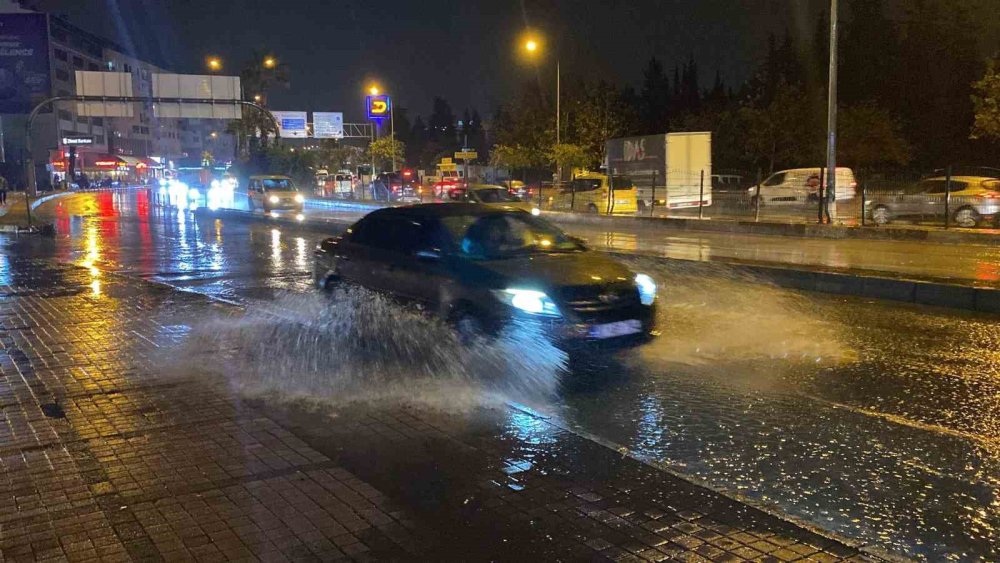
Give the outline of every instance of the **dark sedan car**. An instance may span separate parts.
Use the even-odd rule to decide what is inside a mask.
[[[599,345],[626,346],[644,342],[654,334],[656,287],[650,276],[635,273],[610,258],[587,250],[584,246],[549,223],[522,210],[470,204],[429,204],[378,210],[363,218],[340,236],[323,240],[315,250],[314,274],[316,285],[322,289],[341,282],[355,284],[408,301],[418,302],[455,325],[463,336],[496,335],[513,322],[534,324],[553,337],[554,343],[567,349]]]

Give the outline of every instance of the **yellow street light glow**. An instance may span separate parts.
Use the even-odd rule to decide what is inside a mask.
[[[380,91],[378,87],[373,85],[369,89],[369,93],[374,96],[379,94]]]
[[[534,40],[529,40],[525,42],[525,49],[530,52],[535,52],[538,48],[538,43]]]
[[[259,102],[262,100],[262,96],[260,94],[256,94],[255,96],[254,94],[254,100],[255,102]]]
[[[214,71],[218,71],[222,69],[222,61],[217,57],[212,57],[206,58],[206,64],[209,70]]]
[[[274,68],[276,66],[277,62],[275,58],[269,56],[264,59],[263,63],[264,67],[270,69],[270,68]]]

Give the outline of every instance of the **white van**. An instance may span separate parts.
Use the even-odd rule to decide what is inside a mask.
[[[817,201],[819,192],[821,168],[800,168],[779,171],[773,174],[761,183],[759,191],[761,205],[802,204]],[[836,201],[847,200],[854,198],[856,194],[857,182],[852,169],[839,166],[836,170]],[[748,190],[752,203],[757,195],[757,186],[751,186]]]

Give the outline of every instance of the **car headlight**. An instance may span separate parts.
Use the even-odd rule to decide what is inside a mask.
[[[272,196],[269,197],[269,202],[273,204],[276,204],[280,202],[280,198],[277,196],[272,195]]]
[[[541,214],[541,210],[539,208],[535,207],[533,207],[530,212],[534,216],[538,216]]]
[[[201,195],[199,190],[195,188],[192,188],[188,190],[188,197],[191,199],[196,199],[200,198],[200,194]]]
[[[559,310],[555,303],[543,292],[534,290],[520,289],[493,290],[494,295],[501,301],[517,309],[530,314],[544,316],[560,316]]]
[[[644,305],[648,306],[652,305],[656,297],[656,293],[657,287],[655,282],[649,275],[639,273],[635,277],[635,282],[639,292],[640,298],[640,302]]]
[[[295,202],[300,203],[304,203],[305,199],[303,195],[301,194],[296,194],[294,197]]]

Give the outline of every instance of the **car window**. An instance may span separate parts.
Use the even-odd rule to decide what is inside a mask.
[[[431,222],[418,220],[408,217],[376,216],[367,218],[352,227],[351,242],[357,244],[377,249],[409,254],[428,245],[428,233],[430,229],[425,227],[425,223]]]
[[[573,190],[577,192],[584,192],[593,191],[601,187],[601,180],[597,179],[577,179],[572,182]]]
[[[266,179],[260,180],[263,186],[265,191],[297,191],[297,188],[291,180],[286,178],[287,179]]]
[[[785,173],[778,173],[773,175],[769,178],[762,184],[765,186],[776,186],[781,184],[784,182],[786,175]]]
[[[920,183],[927,188],[925,193],[932,194],[944,194],[947,189],[948,180],[927,180]],[[967,183],[953,180],[951,183],[951,188],[949,191],[953,193],[955,192],[962,191],[968,187]]]
[[[621,176],[614,176],[608,178],[608,185],[613,187],[616,190],[625,190],[632,189],[634,185],[631,179],[627,177]]]
[[[462,255],[475,259],[500,259],[527,254],[583,250],[581,246],[558,228],[542,220],[525,213],[503,213],[490,215],[464,215],[444,217],[441,222],[453,245]]]

